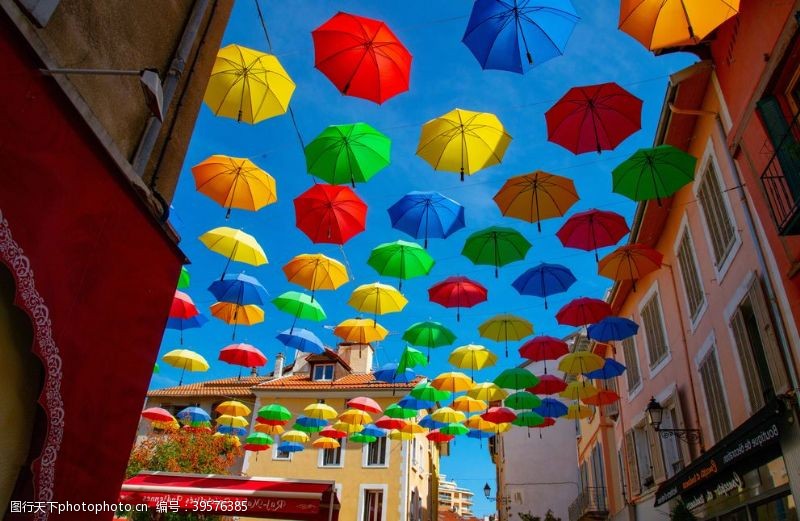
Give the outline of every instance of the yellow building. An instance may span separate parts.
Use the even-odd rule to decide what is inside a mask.
[[[439,475],[439,486],[438,501],[440,508],[452,511],[462,517],[472,517],[473,493],[471,490],[462,488],[453,480],[448,481],[445,475]]]

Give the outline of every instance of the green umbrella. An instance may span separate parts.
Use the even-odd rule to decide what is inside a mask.
[[[372,127],[364,123],[329,126],[304,148],[307,167],[309,173],[332,184],[345,184],[349,182],[354,188],[356,182],[366,182],[379,171],[389,165],[390,161],[391,142],[389,138]]]
[[[295,291],[288,291],[273,299],[272,302],[279,310],[294,316],[294,320],[292,324],[292,330],[297,319],[305,319],[319,322],[326,319],[327,317],[321,305],[309,295]]]
[[[184,289],[189,287],[190,283],[190,275],[188,271],[185,267],[182,267],[179,277],[177,287],[179,289]]]
[[[519,391],[508,396],[504,401],[504,405],[507,407],[518,410],[529,410],[540,406],[542,402],[540,398],[534,394],[526,391]]]
[[[438,402],[447,400],[450,397],[451,393],[447,391],[441,391],[432,386],[429,381],[424,381],[419,383],[411,390],[410,395],[419,400]]]
[[[417,413],[417,410],[404,408],[397,404],[393,404],[384,409],[384,415],[391,418],[400,419],[407,419],[416,417]]]
[[[402,281],[420,276],[427,275],[433,266],[435,261],[426,250],[416,243],[399,240],[394,242],[381,244],[373,249],[367,263],[381,275],[400,279],[398,288],[402,290]]]
[[[662,145],[652,148],[639,150],[612,171],[613,186],[612,190],[635,201],[642,201],[656,199],[661,205],[661,198],[668,197],[693,180],[696,162],[696,158],[670,145]]]
[[[271,422],[278,422],[276,421],[285,422],[291,418],[291,412],[284,406],[277,404],[271,404],[266,406],[261,407],[257,413],[258,417]]]
[[[544,423],[544,418],[540,415],[535,412],[531,411],[525,411],[517,414],[516,418],[512,421],[512,424],[517,426],[530,428],[532,427],[536,427]],[[530,437],[530,429],[528,432],[528,437]]]
[[[158,364],[156,363],[155,362],[153,369],[153,373],[155,374],[160,373],[160,368]]]
[[[413,368],[417,366],[427,366],[428,361],[425,355],[420,351],[411,347],[406,346],[400,358],[397,369],[397,373],[403,373],[406,369]]]
[[[291,429],[296,430],[307,433],[314,433],[319,432],[325,428],[325,426],[303,425],[298,423],[294,423]]]
[[[356,433],[349,435],[348,440],[355,443],[371,443],[376,441],[378,437],[365,434],[359,433]]]
[[[442,324],[437,322],[426,321],[416,323],[408,327],[401,338],[406,341],[411,345],[428,348],[428,359],[430,359],[430,349],[453,344],[456,338],[455,334]]]
[[[493,226],[472,234],[468,237],[462,250],[462,254],[478,265],[490,265],[495,266],[495,276],[499,276],[499,267],[517,261],[524,259],[531,245],[519,232],[510,228]]]
[[[464,425],[460,423],[450,423],[438,429],[442,433],[452,435],[463,435],[468,433],[470,429]]]
[[[246,438],[244,442],[246,445],[257,446],[263,446],[265,447],[271,445],[273,441],[272,437],[264,433],[258,432],[251,432]]]
[[[539,382],[539,378],[527,370],[520,368],[510,368],[505,370],[496,377],[493,382],[497,386],[502,388],[518,390],[536,386]]]

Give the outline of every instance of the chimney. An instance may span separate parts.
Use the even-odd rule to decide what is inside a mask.
[[[352,373],[361,374],[370,373],[372,369],[373,354],[374,350],[370,344],[358,344],[342,343],[339,344],[337,353],[351,368]]]
[[[251,370],[251,377],[255,377],[258,376],[258,371],[257,367],[252,367]]]
[[[284,356],[280,351],[275,358],[275,362],[273,374],[273,378],[279,378],[283,376],[284,366]]]

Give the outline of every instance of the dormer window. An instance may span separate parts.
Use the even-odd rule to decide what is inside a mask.
[[[312,376],[314,381],[329,381],[333,380],[334,370],[334,363],[328,364],[315,364],[313,368],[313,372]]]

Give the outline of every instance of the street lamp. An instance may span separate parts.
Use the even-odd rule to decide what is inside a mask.
[[[698,443],[702,445],[702,438],[700,429],[661,429],[664,409],[652,396],[646,408],[648,422],[660,436],[664,439],[671,437],[677,438],[687,443]]]
[[[486,499],[493,501],[499,500],[504,503],[510,503],[510,496],[505,496],[491,497],[491,487],[487,482],[483,488],[483,491]]]

